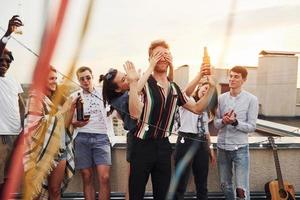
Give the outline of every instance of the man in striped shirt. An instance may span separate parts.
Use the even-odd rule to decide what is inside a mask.
[[[146,184],[151,173],[154,199],[165,199],[168,190],[171,174],[171,158],[172,148],[168,138],[171,133],[174,121],[174,117],[177,106],[181,106],[195,113],[201,113],[207,106],[214,89],[214,84],[211,78],[208,78],[211,85],[210,89],[203,99],[197,102],[187,100],[176,83],[169,81],[167,74],[168,67],[173,65],[171,56],[168,44],[162,40],[157,40],[152,42],[149,48],[149,60],[153,56],[159,54],[161,55],[141,94],[143,103],[139,104],[142,108],[137,108],[136,112],[140,112],[140,119],[135,130],[131,156],[129,186],[130,199],[137,200],[143,199]],[[205,72],[209,70],[209,66],[205,66],[201,72]],[[130,113],[135,112],[130,109]]]

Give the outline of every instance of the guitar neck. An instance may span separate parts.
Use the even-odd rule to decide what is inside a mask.
[[[277,176],[279,187],[279,189],[284,189],[284,184],[281,171],[279,159],[277,150],[275,149],[273,149],[274,159],[275,165]]]

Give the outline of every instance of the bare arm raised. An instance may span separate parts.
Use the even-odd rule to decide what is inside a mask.
[[[163,53],[162,52],[158,52],[154,55],[152,55],[149,59],[149,66],[145,72],[143,74],[138,81],[137,90],[139,92],[141,92],[149,77],[153,71],[157,63],[161,58],[163,55]]]
[[[209,77],[208,75],[208,81],[210,86],[208,92],[198,101],[196,103],[191,100],[189,100],[185,105],[184,103],[183,107],[192,112],[196,114],[199,114],[204,111],[207,107],[210,101],[211,100],[214,93],[215,87],[215,83],[210,75]]]
[[[132,62],[128,61],[127,60],[123,66],[126,72],[128,81],[129,83],[130,91],[129,96],[129,100],[128,107],[131,117],[137,119],[139,118],[142,111],[143,105],[144,104],[140,101],[139,97],[138,84],[139,86],[138,79],[139,81],[139,76]]]
[[[17,17],[19,17],[18,15],[14,15],[9,21],[7,29],[3,37],[1,38],[0,43],[0,55],[2,55],[4,49],[8,41],[8,39],[11,35],[12,32],[18,27],[23,26],[23,25],[22,21]]]
[[[194,79],[190,82],[187,85],[184,90],[184,91],[187,96],[191,96],[196,87],[199,83],[202,78],[206,75],[207,75],[208,71],[209,69],[210,71],[210,65],[208,64],[202,64],[201,67],[200,72],[198,72]]]

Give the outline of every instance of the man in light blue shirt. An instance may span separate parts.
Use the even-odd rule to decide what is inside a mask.
[[[229,81],[229,85],[230,91],[219,96],[219,104],[214,122],[215,127],[219,129],[217,146],[218,148],[218,165],[221,188],[227,200],[242,199],[250,200],[249,181],[249,157],[248,134],[255,131],[256,127],[256,122],[258,114],[258,102],[257,97],[246,91],[242,90],[242,86],[247,78],[247,70],[243,67],[236,66],[230,70]],[[235,175],[235,182],[236,190],[234,190],[233,177],[233,172]]]

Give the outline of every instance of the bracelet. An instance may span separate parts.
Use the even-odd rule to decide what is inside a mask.
[[[8,40],[12,37],[10,36],[4,36],[4,38],[3,36],[1,40],[3,44],[7,44]]]
[[[235,120],[231,125],[236,127],[238,124],[238,120]]]

